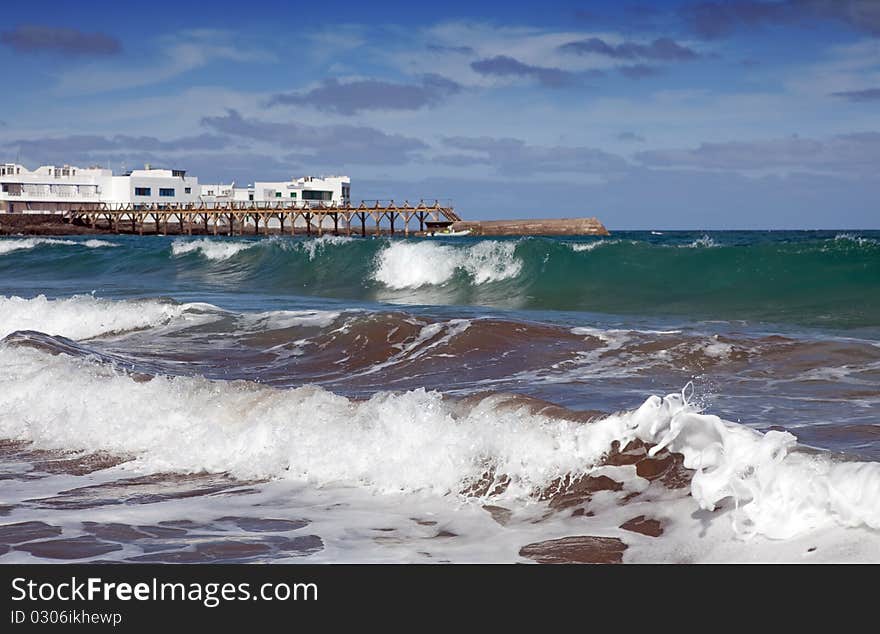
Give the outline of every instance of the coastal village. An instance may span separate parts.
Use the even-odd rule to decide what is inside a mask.
[[[17,163],[0,164],[0,210],[9,213],[45,213],[68,210],[72,204],[86,204],[183,205],[236,202],[283,203],[289,206],[308,206],[318,203],[340,206],[350,203],[350,178],[346,176],[306,176],[285,181],[258,181],[248,185],[200,183],[197,176],[188,175],[186,170],[160,168],[147,164],[141,169],[130,170],[116,176],[110,169],[95,166],[84,168],[68,165],[59,166],[45,165],[31,171]]]
[[[350,177],[341,175],[304,176],[284,181],[256,181],[243,187],[233,183],[203,183],[182,169],[158,168],[148,164],[117,176],[108,168],[45,165],[31,171],[19,163],[0,164],[0,233],[70,233],[79,228],[100,232],[162,233],[230,235],[257,234],[314,234],[434,236],[439,235],[608,235],[604,226],[594,218],[478,221],[463,221],[451,204],[422,200],[415,201],[375,200],[352,203]]]

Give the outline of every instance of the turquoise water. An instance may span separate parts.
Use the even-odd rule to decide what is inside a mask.
[[[96,249],[51,241],[0,254],[0,294],[13,295],[45,292],[53,296],[90,292],[109,297],[157,295],[206,299],[223,306],[257,308],[302,301],[319,306],[326,300],[360,303],[472,306],[534,311],[571,311],[639,317],[761,322],[845,329],[877,329],[880,325],[880,232],[696,232],[619,232],[608,238],[567,239],[547,238],[502,239],[460,238],[435,241],[374,239],[192,238],[110,236],[103,239],[117,246]],[[28,238],[8,238],[0,242],[6,249]],[[63,240],[86,244],[84,237]]]

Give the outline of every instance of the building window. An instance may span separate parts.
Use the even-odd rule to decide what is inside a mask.
[[[186,194],[191,194],[191,187],[185,187],[184,191],[185,191]]]
[[[138,196],[151,196],[151,188],[147,187],[136,187],[135,190],[135,195]]]
[[[275,192],[275,196],[276,198],[280,198],[282,197],[282,193],[280,192]]]
[[[304,190],[302,193],[302,199],[305,200],[328,201],[332,199],[332,191]]]
[[[159,196],[162,197],[174,197],[175,195],[175,189],[173,188],[160,188],[159,191]]]
[[[297,193],[295,192],[290,192],[290,198],[297,198]]]
[[[249,194],[249,201],[253,201],[254,199],[254,194]]]
[[[185,175],[185,170],[172,170],[172,176],[174,177],[178,177],[183,178]]]
[[[8,192],[9,190],[8,186],[7,184],[3,184],[2,187],[2,191],[4,192]]]

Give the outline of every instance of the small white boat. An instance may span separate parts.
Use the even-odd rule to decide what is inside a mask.
[[[458,231],[446,231],[428,232],[426,237],[457,237],[469,235],[472,231],[469,229]]]

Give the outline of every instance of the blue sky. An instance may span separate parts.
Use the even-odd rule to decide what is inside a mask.
[[[241,183],[309,174],[346,173],[353,178],[353,198],[450,198],[463,216],[473,218],[597,215],[611,228],[880,228],[880,3],[876,0],[682,0],[663,2],[265,2],[83,2],[6,3],[0,34],[0,63],[7,71],[0,120],[0,154],[33,167],[46,163],[100,164],[118,170],[146,163],[186,169],[203,180]]]

